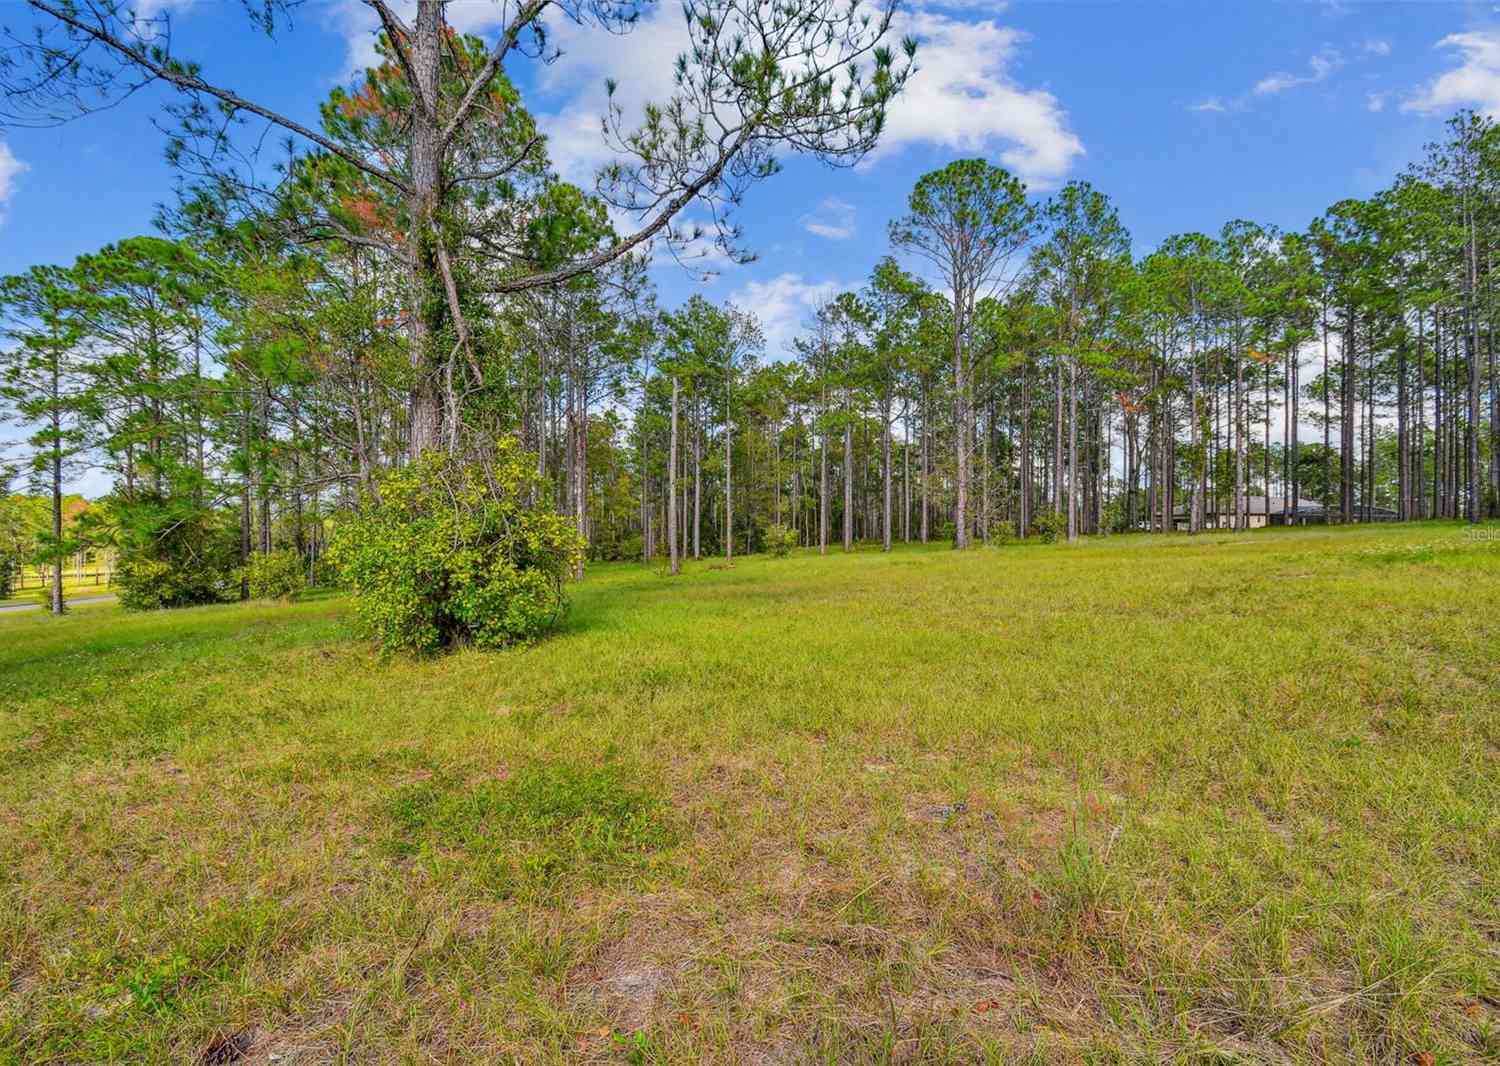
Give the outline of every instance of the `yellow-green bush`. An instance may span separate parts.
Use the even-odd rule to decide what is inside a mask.
[[[272,552],[252,555],[244,570],[250,594],[255,599],[276,599],[288,602],[295,600],[306,589],[305,563],[301,556],[293,549],[282,549]]]
[[[546,499],[530,458],[513,441],[505,440],[486,465],[466,464],[434,452],[385,476],[359,513],[341,523],[328,552],[353,594],[359,626],[386,650],[430,651],[465,642],[492,649],[534,639],[558,622],[566,607],[563,583],[582,558],[585,543],[568,519],[527,501]]]

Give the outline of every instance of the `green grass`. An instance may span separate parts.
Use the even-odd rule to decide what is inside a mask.
[[[580,587],[563,632],[529,650],[384,662],[350,634],[345,602],[230,606],[133,617],[107,607],[63,617],[0,615],[0,1062],[190,1061],[209,1049],[248,1048],[246,1062],[1476,1062],[1500,1056],[1500,543],[1435,525],[1107,540],[1078,546],[876,552],[695,564],[676,582],[637,566],[597,567]]]

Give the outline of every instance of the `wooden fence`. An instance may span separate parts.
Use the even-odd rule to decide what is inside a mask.
[[[69,568],[64,570],[63,579],[64,588],[93,587],[108,588],[112,583],[113,571],[107,570],[80,571]],[[39,571],[33,568],[22,568],[16,577],[12,587],[14,592],[45,589],[51,585],[51,569]]]

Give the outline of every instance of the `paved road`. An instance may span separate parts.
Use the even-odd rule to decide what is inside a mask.
[[[113,601],[117,598],[114,594],[105,594],[82,597],[68,597],[66,601],[68,605]],[[40,610],[47,606],[39,602],[25,603],[0,605],[0,613],[34,610]]]

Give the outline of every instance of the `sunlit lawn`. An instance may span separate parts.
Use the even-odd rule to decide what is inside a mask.
[[[640,566],[597,567],[580,587],[564,631],[530,650],[384,662],[351,634],[341,598],[130,616],[110,606],[66,616],[0,615],[0,1061],[424,1062],[1471,1062],[1500,1053],[1500,545],[1453,524],[1107,540],[1079,546],[904,550],[695,564],[677,581]]]

